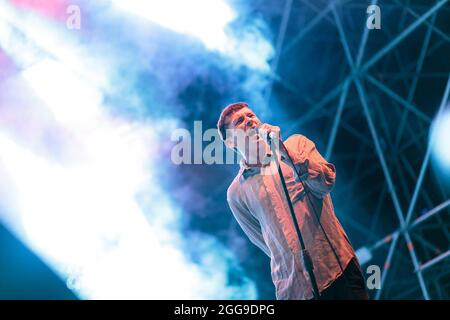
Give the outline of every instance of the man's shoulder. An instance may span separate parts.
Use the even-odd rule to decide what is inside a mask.
[[[294,134],[290,136],[284,141],[284,144],[289,147],[302,148],[306,146],[308,144],[314,144],[312,141],[305,136],[301,134]]]
[[[300,134],[292,134],[292,135],[288,137],[285,141],[285,143],[290,143],[298,141],[306,138],[304,135]]]

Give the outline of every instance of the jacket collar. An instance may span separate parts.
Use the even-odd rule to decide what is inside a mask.
[[[243,158],[240,161],[240,169],[238,174],[241,181],[245,181],[248,178],[252,176],[257,175],[261,173],[261,170],[268,169],[266,170],[271,170],[270,167],[273,161],[273,160],[263,165],[250,165],[245,162]],[[280,160],[284,160],[284,158],[282,155]]]

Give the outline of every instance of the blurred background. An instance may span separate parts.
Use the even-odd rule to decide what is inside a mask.
[[[239,169],[237,164],[173,164],[174,130],[184,128],[190,132],[192,145],[203,138],[194,135],[194,121],[201,121],[203,131],[215,127],[221,109],[230,102],[247,101],[262,121],[280,126],[283,138],[299,132],[314,141],[319,151],[337,167],[337,182],[332,194],[335,210],[358,255],[364,272],[370,264],[381,267],[381,289],[369,290],[372,299],[450,299],[450,107],[450,1],[434,1],[210,0],[176,0],[154,1],[132,0],[0,0],[0,299],[275,299],[268,258],[247,240],[226,204],[226,190]],[[380,7],[380,29],[368,29],[373,11],[366,12],[370,4]]]

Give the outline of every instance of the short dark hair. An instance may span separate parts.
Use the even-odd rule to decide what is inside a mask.
[[[244,102],[237,102],[228,105],[223,109],[220,115],[219,119],[217,123],[217,127],[222,140],[225,140],[226,136],[226,130],[228,126],[229,123],[227,121],[230,116],[234,113],[246,107],[249,108],[248,104]]]

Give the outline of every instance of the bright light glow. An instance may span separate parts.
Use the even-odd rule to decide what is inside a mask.
[[[91,86],[87,86],[81,78],[67,70],[59,63],[49,60],[45,60],[27,69],[22,75],[28,82],[39,96],[43,99],[58,121],[66,125],[82,125],[88,120],[94,120],[98,118],[100,112],[99,105],[103,96]]]
[[[101,59],[97,59],[96,55],[85,47],[81,45],[76,33],[69,33],[64,23],[46,20],[39,16],[33,11],[19,10],[5,2],[0,2],[0,45],[9,55],[14,57],[16,64],[20,67],[25,68],[40,59],[50,57],[56,59],[63,64],[68,71],[73,72],[82,77],[84,81],[89,81],[90,84],[102,89],[106,91],[111,74],[108,69],[108,65]],[[43,6],[47,5],[42,1]]]
[[[372,259],[372,255],[371,251],[367,248],[365,247],[361,247],[356,251],[356,255],[360,264],[362,265],[367,263],[368,262]]]
[[[163,1],[147,0],[113,0],[114,4],[119,8],[123,10],[143,17],[173,31],[197,37],[210,49],[223,49],[225,45],[227,38],[224,30],[226,25],[233,20],[235,15],[231,8],[222,0],[167,0]]]
[[[435,120],[432,126],[432,132],[431,137],[433,137],[432,148],[433,153],[434,157],[438,162],[441,166],[450,172],[450,108],[447,108],[442,114],[440,118]]]
[[[237,286],[229,286],[227,275],[232,254],[212,238],[200,235],[198,246],[204,248],[196,264],[189,260],[182,250],[184,243],[178,228],[181,212],[170,200],[153,176],[157,169],[151,151],[158,147],[157,132],[171,128],[172,123],[133,121],[113,117],[106,112],[103,104],[103,90],[114,89],[114,82],[100,80],[109,78],[116,66],[103,56],[89,50],[53,24],[34,16],[17,11],[2,2],[0,6],[0,20],[5,28],[0,29],[0,45],[24,71],[16,77],[25,81],[41,101],[36,101],[32,95],[9,78],[9,89],[16,93],[0,100],[0,118],[7,112],[11,121],[3,122],[0,131],[0,172],[6,176],[0,180],[0,194],[8,194],[8,203],[0,198],[0,205],[7,208],[3,213],[17,216],[17,220],[0,217],[4,222],[15,221],[22,224],[17,228],[12,227],[20,238],[61,275],[80,297],[96,299],[201,299],[256,298],[255,285],[247,281]],[[52,140],[47,141],[42,131],[51,131],[61,127],[67,135],[59,135],[62,159],[50,153]],[[21,46],[14,46],[12,26],[26,36],[20,39]],[[143,193],[149,199],[144,207],[136,198]],[[53,115],[51,119],[39,116],[49,112]],[[31,112],[23,115],[22,106]],[[15,97],[20,97],[20,102],[14,101]]]

